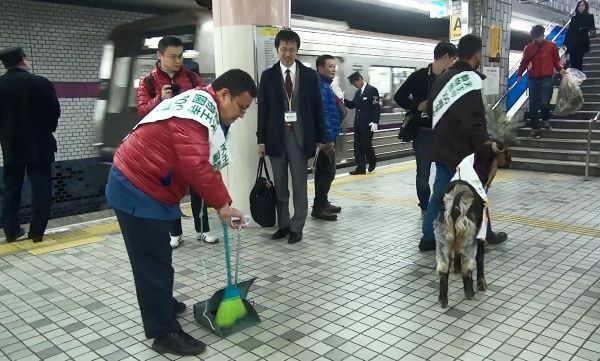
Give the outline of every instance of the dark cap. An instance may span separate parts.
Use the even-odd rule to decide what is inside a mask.
[[[361,77],[362,79],[362,76],[358,71],[353,73],[348,77],[349,82],[351,83],[360,79]]]
[[[22,48],[18,47],[11,47],[0,50],[0,58],[5,68],[13,67],[19,64],[26,56]]]
[[[537,38],[544,35],[545,34],[545,30],[544,26],[540,25],[536,25],[534,26],[533,26],[530,32],[531,37],[533,38]]]

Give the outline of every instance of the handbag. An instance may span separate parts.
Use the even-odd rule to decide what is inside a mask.
[[[273,227],[276,223],[276,207],[277,199],[275,189],[273,183],[270,178],[266,164],[265,156],[264,156],[259,159],[257,174],[255,183],[250,193],[250,210],[252,217],[256,223],[263,227]]]
[[[414,140],[419,129],[421,121],[420,120],[420,115],[417,113],[411,113],[406,116],[404,121],[400,127],[398,135],[398,139],[404,142],[410,142]]]

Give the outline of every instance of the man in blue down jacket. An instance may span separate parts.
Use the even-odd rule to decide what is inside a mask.
[[[335,77],[337,64],[335,58],[330,55],[320,55],[316,61],[316,65],[319,76],[319,82],[323,106],[325,126],[325,131],[327,139],[327,146],[320,150],[315,160],[316,164],[315,171],[315,196],[311,216],[315,218],[332,221],[337,219],[336,213],[341,212],[341,207],[335,206],[330,203],[328,199],[328,193],[336,173],[335,141],[341,130],[341,126],[340,101],[332,90],[331,83]]]

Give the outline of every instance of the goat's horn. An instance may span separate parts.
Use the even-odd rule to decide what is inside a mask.
[[[497,142],[492,142],[491,147],[492,149],[495,153],[499,153],[504,151],[504,148],[499,148]]]

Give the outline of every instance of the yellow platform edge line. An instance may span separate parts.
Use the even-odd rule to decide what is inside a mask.
[[[87,238],[64,242],[52,245],[44,246],[29,250],[28,252],[33,255],[39,255],[47,253],[70,248],[87,244],[99,242],[105,239],[102,237],[91,237]]]

